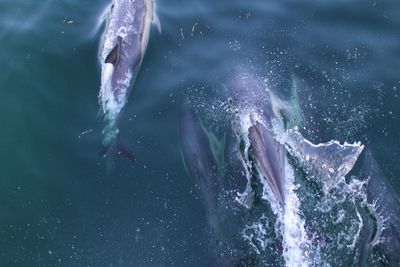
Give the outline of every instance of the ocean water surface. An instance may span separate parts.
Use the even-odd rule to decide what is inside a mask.
[[[214,129],[226,119],[212,103],[221,103],[214,99],[227,99],[224,94],[236,67],[243,66],[267,82],[270,89],[286,99],[290,97],[293,77],[303,81],[297,92],[304,122],[299,130],[305,138],[315,143],[337,140],[350,143],[361,142],[373,157],[374,171],[392,192],[392,198],[397,200],[400,193],[399,137],[400,123],[400,4],[397,0],[301,1],[264,0],[242,1],[181,0],[157,1],[157,11],[162,27],[162,34],[153,28],[144,60],[120,122],[121,140],[136,156],[136,164],[116,156],[111,167],[99,154],[102,149],[102,123],[97,116],[99,111],[100,66],[98,60],[98,45],[104,26],[96,30],[99,17],[110,1],[104,0],[81,1],[75,0],[1,0],[0,5],[0,92],[2,101],[0,112],[0,266],[208,266],[285,266],[284,259],[271,259],[276,254],[240,235],[258,235],[260,241],[268,233],[256,230],[272,229],[275,225],[257,210],[259,220],[247,221],[237,232],[238,238],[220,238],[208,227],[200,190],[185,169],[180,149],[179,124],[182,104],[188,97]],[[361,241],[352,247],[352,239],[321,234],[327,244],[332,243],[339,249],[327,256],[331,246],[316,246],[299,266],[356,266],[361,262],[373,266],[399,266],[392,260],[379,260],[380,251],[373,260],[357,261],[373,251],[354,248],[363,246]],[[307,230],[340,233],[345,229],[355,236],[360,223],[358,211],[344,207],[348,218],[339,209],[324,214],[333,221],[344,216],[345,224],[319,225],[315,222],[305,220]],[[315,217],[313,202],[299,206],[299,219]],[[363,164],[358,162],[351,175],[357,176]],[[299,201],[308,196],[306,191],[297,190]],[[346,187],[348,191],[335,192],[341,197],[357,187]],[[226,219],[223,227],[230,228],[232,220]],[[264,228],[256,228],[255,221]]]

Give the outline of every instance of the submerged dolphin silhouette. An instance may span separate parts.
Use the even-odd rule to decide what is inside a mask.
[[[105,18],[107,22],[99,48],[99,59],[101,66],[101,83],[99,95],[99,102],[101,106],[100,114],[104,117],[106,125],[103,131],[104,136],[103,145],[108,146],[113,144],[119,132],[117,122],[123,108],[126,103],[133,83],[140,68],[147,46],[149,38],[151,21],[156,23],[160,32],[160,23],[155,13],[153,0],[114,0],[105,13]]]
[[[181,110],[180,127],[180,143],[185,166],[189,174],[193,177],[201,192],[203,203],[210,226],[216,230],[217,226],[217,221],[216,214],[218,207],[218,192],[219,188],[218,183],[218,165],[211,149],[209,140],[198,116],[195,112],[194,109],[185,104]]]
[[[372,155],[371,150],[367,150],[363,156],[363,162],[360,173],[360,179],[366,182],[367,202],[372,209],[368,214],[367,218],[364,218],[364,223],[363,227],[365,232],[364,237],[361,243],[362,247],[360,255],[360,263],[362,267],[376,258],[376,261],[385,266],[397,266],[400,262],[400,257],[399,253],[400,247],[400,198],[390,185],[389,181],[385,177],[377,162]]]

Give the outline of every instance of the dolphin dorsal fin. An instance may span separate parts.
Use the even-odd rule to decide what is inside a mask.
[[[107,56],[105,60],[105,63],[110,63],[114,65],[115,66],[117,64],[119,56],[119,44],[120,43],[116,44],[109,54]]]

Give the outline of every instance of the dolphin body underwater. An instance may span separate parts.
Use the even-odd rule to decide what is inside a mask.
[[[367,149],[362,158],[362,165],[359,176],[365,183],[366,194],[367,198],[366,200],[367,206],[375,207],[369,211],[363,219],[364,223],[364,235],[361,241],[362,245],[360,256],[360,266],[376,265],[391,266],[398,266],[400,262],[400,199],[384,175],[378,164],[372,155],[371,151]]]
[[[99,95],[99,102],[101,109],[99,114],[103,117],[105,123],[103,144],[107,152],[112,146],[116,145],[119,153],[129,153],[124,149],[119,147],[118,128],[118,122],[122,110],[128,100],[128,97],[143,60],[148,43],[150,33],[151,23],[155,23],[160,33],[161,29],[159,20],[155,12],[155,8],[153,0],[114,0],[108,7],[103,16],[106,21],[106,25],[99,47],[99,59],[101,66],[101,83]]]
[[[212,152],[209,139],[198,116],[193,109],[186,104],[184,104],[181,111],[180,126],[180,140],[184,163],[187,171],[194,179],[200,190],[202,197],[203,205],[205,208],[206,216],[208,220],[209,226],[215,229],[217,228],[216,214],[218,207],[218,174],[218,164]]]

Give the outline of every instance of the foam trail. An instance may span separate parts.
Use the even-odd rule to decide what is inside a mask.
[[[286,170],[287,184],[286,182],[287,198],[285,204],[284,211],[280,218],[282,225],[283,247],[284,245],[283,255],[287,266],[309,266],[308,258],[308,249],[310,242],[307,238],[304,225],[305,223],[300,216],[300,202],[295,192],[296,186],[294,183],[294,173],[292,168],[288,163],[285,172]]]
[[[310,245],[310,242],[307,237],[305,230],[305,224],[300,215],[300,202],[295,190],[297,188],[294,182],[294,172],[292,167],[286,161],[285,166],[285,173],[286,181],[284,187],[286,198],[283,209],[274,195],[265,179],[261,179],[263,186],[263,194],[262,198],[268,201],[273,211],[277,216],[277,222],[275,231],[277,236],[282,236],[283,248],[283,257],[287,266],[301,266],[301,267],[310,265],[308,261],[308,249]]]

